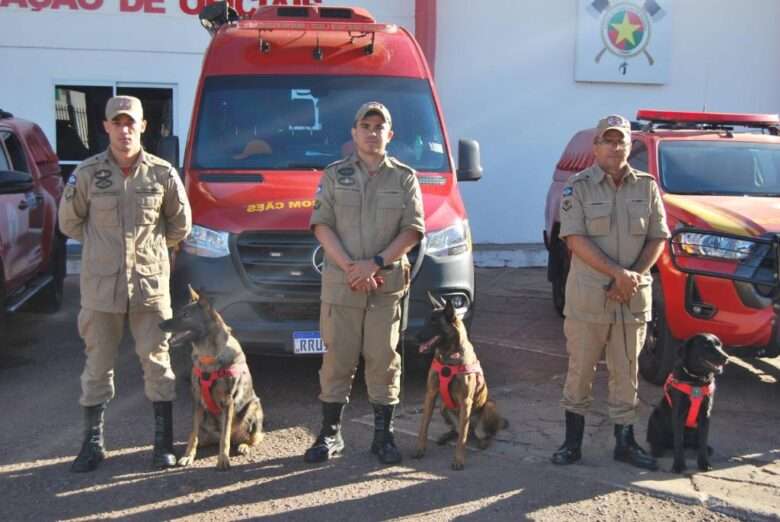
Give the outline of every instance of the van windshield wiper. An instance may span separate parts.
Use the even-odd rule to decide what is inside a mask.
[[[325,166],[320,163],[293,162],[291,162],[286,165],[286,168],[293,169],[305,169],[322,170]]]

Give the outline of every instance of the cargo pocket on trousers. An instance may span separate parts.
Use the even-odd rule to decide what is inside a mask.
[[[612,207],[612,202],[607,201],[601,202],[591,202],[583,205],[583,211],[585,215],[586,227],[589,235],[594,236],[599,236],[608,235],[610,231]]]

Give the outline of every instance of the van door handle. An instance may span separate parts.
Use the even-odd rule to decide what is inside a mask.
[[[19,202],[18,207],[19,210],[25,210],[29,208],[29,204],[26,199],[23,199],[23,200]]]

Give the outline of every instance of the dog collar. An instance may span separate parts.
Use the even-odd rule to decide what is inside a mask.
[[[211,389],[214,383],[218,380],[227,377],[237,377],[249,369],[245,363],[239,363],[228,367],[224,367],[214,372],[208,372],[204,371],[197,365],[193,366],[193,372],[199,380],[201,393],[201,397],[208,411],[216,416],[221,413],[221,409],[215,402],[211,393]]]
[[[669,389],[673,388],[689,396],[690,401],[690,405],[685,425],[688,428],[696,428],[698,425],[698,416],[704,397],[713,395],[715,391],[715,384],[714,380],[707,384],[702,386],[694,386],[688,383],[682,382],[676,379],[670,373],[664,385],[664,392],[667,402],[671,406],[672,402]]]
[[[449,388],[450,383],[455,376],[459,374],[478,374],[478,379],[483,377],[483,373],[479,361],[472,364],[444,364],[434,357],[431,366],[431,370],[436,372],[439,377],[439,394],[441,397],[445,408],[453,410],[458,408],[451,396]]]

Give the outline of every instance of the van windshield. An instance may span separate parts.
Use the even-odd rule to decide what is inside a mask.
[[[659,169],[662,185],[666,192],[684,194],[770,196],[780,196],[780,145],[769,143],[722,142],[706,141],[677,141],[661,143],[659,150]]]
[[[320,169],[352,152],[351,128],[356,111],[365,102],[375,100],[385,104],[391,112],[394,136],[388,147],[390,155],[418,170],[440,172],[449,170],[449,159],[428,81],[419,79],[379,77],[284,76],[221,76],[207,78],[204,85],[192,155],[192,167],[204,169]]]

